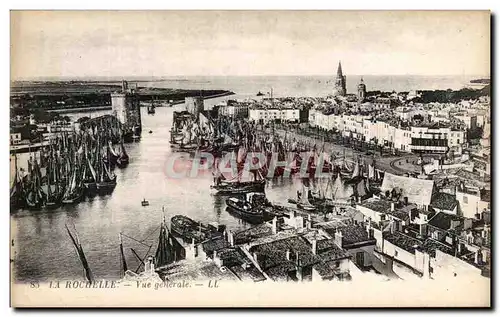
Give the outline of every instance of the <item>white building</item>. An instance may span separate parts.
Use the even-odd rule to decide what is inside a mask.
[[[15,144],[19,144],[21,141],[22,140],[21,133],[10,133],[10,143],[11,145]]]
[[[489,202],[481,200],[481,192],[479,188],[467,186],[464,186],[464,188],[456,188],[456,196],[459,206],[459,211],[462,216],[468,218],[477,218],[479,214],[483,212],[485,209],[489,209]]]
[[[462,149],[462,148],[466,141],[466,131],[456,130],[449,127],[437,127],[421,126],[419,127],[411,127],[411,136],[412,140],[411,145],[412,152],[426,152],[443,153],[447,152],[449,148],[455,148],[460,154]]]
[[[290,122],[294,122],[298,123],[300,120],[300,110],[295,108],[261,108],[253,107],[248,110],[248,115],[249,121],[257,122],[263,124],[273,121],[278,122],[284,122],[282,121]]]
[[[223,116],[231,117],[236,118],[248,118],[249,114],[249,108],[248,104],[242,103],[229,103],[228,101],[228,103],[219,107],[219,114]]]

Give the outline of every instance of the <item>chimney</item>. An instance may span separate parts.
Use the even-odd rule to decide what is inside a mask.
[[[481,264],[482,261],[481,256],[482,258],[480,251],[481,250],[477,250],[475,253],[475,264],[479,264],[477,265]]]
[[[341,229],[337,229],[335,233],[335,243],[338,247],[342,248],[343,244],[343,236],[341,231],[339,230]]]
[[[286,258],[289,262],[290,261],[290,257],[291,253],[289,249],[287,249],[286,252]]]
[[[391,220],[389,225],[390,227],[390,233],[393,234],[396,232],[396,224],[394,220]]]
[[[427,235],[427,224],[423,223],[422,222],[419,226],[419,232],[420,236],[421,236],[425,238]]]
[[[408,198],[406,195],[403,199],[404,205],[407,206],[408,204]]]
[[[391,202],[391,211],[394,211],[395,209],[395,203],[393,202]]]
[[[297,269],[296,276],[298,280],[298,281],[302,282],[303,280],[303,275],[301,259],[297,258],[296,271]]]
[[[310,214],[309,213],[307,220],[307,229],[311,229],[312,227],[312,219]]]
[[[278,230],[277,217],[274,217],[272,221],[272,234],[277,234]]]
[[[374,235],[374,233],[373,229],[371,225],[371,221],[370,219],[366,228],[368,234],[368,238],[371,239],[373,239]]]
[[[232,246],[233,248],[234,244],[234,236],[233,234],[229,229],[227,234],[228,238],[228,241],[231,247]]]
[[[312,243],[312,253],[315,255],[317,255],[317,242],[316,238],[313,238]]]

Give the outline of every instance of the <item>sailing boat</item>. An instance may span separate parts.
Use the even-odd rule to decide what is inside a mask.
[[[127,166],[129,163],[129,157],[125,149],[124,144],[122,139],[120,146],[121,150],[118,158],[116,163],[119,168],[123,168]]]
[[[155,107],[154,100],[152,100],[150,105],[148,105],[147,109],[147,113],[150,114],[155,114]]]
[[[224,176],[220,172],[218,165],[220,161],[217,162],[215,171],[216,175],[214,175],[214,184],[210,188],[214,190],[219,194],[237,194],[253,192],[264,192],[265,190],[266,181],[262,175],[260,170],[254,171],[255,179],[252,181],[241,181],[241,177],[243,172],[243,168],[239,164],[238,173],[235,179],[231,180],[225,180]]]
[[[13,183],[11,186],[10,193],[10,204],[11,210],[13,210],[22,207],[23,203],[23,199],[22,199],[24,192],[23,184],[22,180],[19,175],[17,163],[17,155],[15,155],[15,172],[14,176]]]
[[[108,159],[108,164],[101,160],[99,167],[98,177],[96,185],[97,190],[100,195],[104,195],[109,193],[113,191],[116,186],[116,176],[111,170],[109,156]],[[110,153],[108,150],[107,154],[110,155]]]
[[[46,207],[52,209],[59,207],[61,203],[63,191],[62,191],[58,182],[54,160],[50,160],[47,167],[47,196]],[[53,181],[53,185],[51,181]],[[52,189],[54,186],[54,190]]]
[[[69,178],[69,183],[62,199],[62,204],[72,204],[80,202],[84,197],[84,190],[82,181],[79,176],[79,170],[76,166],[72,172],[70,180]],[[75,156],[75,161],[77,161],[76,154]]]
[[[29,162],[30,168],[30,172],[31,185],[27,192],[26,199],[26,203],[27,207],[31,210],[37,210],[41,209],[44,205],[46,201],[46,195],[43,191],[41,187],[41,173],[37,161],[36,156],[32,168]]]
[[[338,176],[335,181],[332,188],[332,192],[336,194],[334,198],[336,202],[338,202],[349,203],[351,200],[352,195],[353,197],[354,192],[351,186],[345,184],[342,180],[340,176]]]
[[[85,157],[85,161],[87,164],[83,166],[84,171],[83,176],[83,185],[88,194],[92,194],[96,192],[97,186],[96,188],[97,175],[93,165],[86,152]]]
[[[315,211],[317,207],[310,203],[309,197],[310,195],[310,188],[304,185],[306,184],[302,184],[302,191],[300,195],[298,195],[297,203],[296,204],[299,209],[302,209],[306,211]]]
[[[344,148],[343,155],[343,165],[341,166],[340,175],[345,178],[351,177],[354,170],[351,166],[348,165],[346,158],[345,150]]]
[[[114,168],[117,162],[117,160],[119,156],[116,152],[110,140],[108,143],[107,149],[107,153],[103,155],[103,159],[106,164],[111,168]]]

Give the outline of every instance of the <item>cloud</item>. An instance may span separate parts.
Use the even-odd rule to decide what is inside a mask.
[[[250,11],[90,11],[12,12],[12,72],[14,77],[47,76],[99,76],[104,73],[110,76],[229,75],[334,74],[339,59],[348,74],[399,74],[448,75],[489,73],[489,12],[429,12],[337,11]]]

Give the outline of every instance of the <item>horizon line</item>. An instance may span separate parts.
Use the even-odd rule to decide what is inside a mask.
[[[206,74],[204,75],[108,75],[102,75],[64,76],[51,75],[35,76],[11,78],[10,81],[21,81],[41,79],[73,79],[96,78],[118,79],[119,78],[123,79],[132,78],[159,78],[182,77],[331,77],[335,79],[336,75],[318,74],[283,74],[239,75],[218,75]],[[428,74],[430,75],[422,74],[351,74],[347,74],[346,77],[355,76],[379,76],[394,77],[398,76],[421,77],[486,77],[491,80],[491,74]]]

